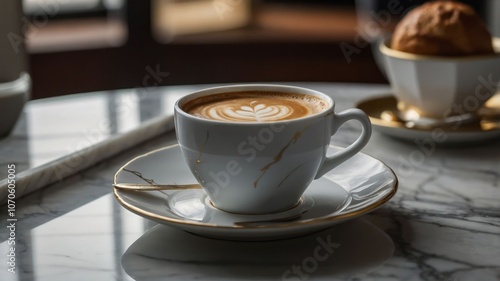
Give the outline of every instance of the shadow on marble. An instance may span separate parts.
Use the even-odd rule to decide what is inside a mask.
[[[363,219],[357,219],[305,236],[291,239],[260,242],[244,242],[219,240],[198,236],[168,226],[158,225],[135,241],[122,256],[122,266],[126,273],[136,280],[155,280],[159,278],[167,279],[179,276],[189,279],[206,278],[212,280],[233,279],[285,280],[328,279],[363,274],[377,270],[394,254],[394,243],[384,232]]]

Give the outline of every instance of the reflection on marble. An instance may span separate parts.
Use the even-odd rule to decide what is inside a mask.
[[[111,196],[104,196],[82,207],[76,209],[47,223],[28,230],[21,228],[16,231],[21,235],[15,244],[17,252],[17,269],[15,274],[5,271],[3,265],[0,274],[0,280],[17,280],[11,278],[17,276],[19,280],[113,280],[118,268],[120,273],[119,262],[116,258],[116,253],[122,252],[124,247],[137,239],[137,234],[147,227],[140,218],[129,217],[125,222],[119,224],[115,223],[121,212],[117,207]],[[3,242],[0,246],[2,253],[7,253],[7,243]],[[115,232],[124,233],[119,237],[113,236]],[[75,238],[83,236],[87,238],[79,240]],[[80,276],[74,275],[77,271]]]
[[[5,167],[9,164],[16,164],[17,187],[16,194],[17,198],[53,182],[61,180],[66,177],[144,141],[173,129],[173,105],[178,98],[197,87],[178,87],[169,88],[125,90],[80,94],[32,101],[28,103],[12,134],[0,141],[0,162]],[[7,168],[2,168],[0,172],[0,203],[5,202],[7,193]]]
[[[309,280],[404,280],[491,281],[500,279],[500,169],[500,142],[496,141],[459,147],[434,147],[423,140],[403,142],[375,133],[363,152],[379,159],[394,169],[400,180],[399,190],[393,199],[379,209],[360,218],[391,238],[395,251],[386,261],[368,256],[376,266],[338,276],[324,268],[321,275],[311,274]],[[221,262],[212,264],[186,261],[192,257],[202,260],[205,256],[197,256],[190,252],[170,257],[171,261],[142,257],[150,263],[139,271],[144,264],[131,265],[129,255],[136,245],[144,245],[142,237],[155,224],[125,210],[112,198],[111,187],[114,173],[130,159],[151,150],[175,143],[174,134],[165,134],[127,150],[63,180],[17,200],[17,213],[16,248],[18,274],[8,273],[4,258],[0,267],[0,281],[87,280],[133,280],[133,276],[141,280],[223,280],[203,275],[230,276],[226,280],[251,280],[252,272],[239,271],[250,268],[267,277],[278,276],[272,280],[281,280],[279,272],[254,265],[259,263],[258,256],[241,254],[238,261],[252,261],[247,266],[223,262],[224,254],[233,250],[228,246],[215,253]],[[333,95],[339,110],[353,106],[357,101],[371,96],[387,94],[388,86],[306,83],[302,85]],[[347,123],[333,140],[334,145],[344,146],[355,139],[361,129],[354,123]],[[4,207],[0,213],[3,229],[0,233],[0,254],[5,257],[8,234],[5,230],[6,212]],[[247,249],[255,253],[258,249],[249,249],[248,242],[226,243],[214,240],[214,245],[229,245],[238,249]],[[170,247],[166,239],[150,240],[149,246]],[[168,277],[155,275],[166,271],[157,265],[165,266],[173,272]],[[205,240],[172,230],[184,239]],[[287,261],[300,261],[300,255],[286,254]],[[176,249],[186,249],[192,245],[178,244]],[[365,263],[354,261],[349,265],[354,268]],[[303,248],[302,257],[307,258],[310,252]],[[261,256],[265,262],[280,252],[269,256]],[[270,264],[269,268],[283,265]]]
[[[169,279],[182,274],[186,281],[201,278],[205,280],[232,280],[243,279],[266,280],[288,280],[307,279],[330,280],[355,274],[365,274],[375,270],[383,264],[392,256],[394,248],[392,240],[382,231],[362,219],[358,219],[312,234],[297,238],[273,241],[247,243],[219,240],[202,237],[167,226],[157,226],[137,240],[125,253],[121,261],[124,270],[135,280],[153,280],[163,278]]]
[[[121,256],[129,246],[154,224],[123,209],[116,201],[110,192],[112,188],[112,178],[117,169],[129,160],[130,156],[148,151],[151,146],[167,145],[175,143],[175,135],[168,134],[144,143],[144,147],[132,148],[123,155],[118,155],[87,170],[28,195],[20,200],[16,200],[17,207],[16,216],[15,245],[8,245],[9,232],[1,230],[0,235],[0,253],[7,253],[10,246],[16,247],[16,274],[7,271],[8,266],[4,261],[0,267],[0,281],[17,280],[133,280],[125,274],[120,265]],[[6,209],[2,209],[0,220],[6,222]]]

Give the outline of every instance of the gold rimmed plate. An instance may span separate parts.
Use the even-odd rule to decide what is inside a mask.
[[[483,108],[479,111],[480,115],[473,120],[464,120],[460,122],[455,122],[447,124],[439,123],[421,126],[412,122],[404,121],[396,117],[398,111],[396,99],[392,96],[380,96],[364,100],[358,103],[356,107],[364,111],[369,117],[372,123],[373,128],[378,131],[389,136],[405,140],[412,141],[419,139],[426,139],[431,140],[437,144],[456,144],[485,141],[500,137],[500,119],[498,113],[500,110],[500,95],[497,94],[489,100]]]
[[[359,153],[321,178],[314,181],[304,194],[302,201],[297,208],[297,215],[289,217],[285,216],[274,219],[268,215],[234,215],[214,210],[201,189],[185,190],[164,190],[142,191],[114,188],[114,196],[123,207],[145,218],[203,236],[233,240],[267,240],[287,238],[312,233],[370,212],[383,205],[393,197],[397,190],[398,179],[390,168],[378,160],[366,154]],[[162,148],[134,158],[116,172],[113,184],[141,184],[188,185],[196,182],[184,161],[178,145]],[[332,146],[328,151],[332,153],[340,149]]]

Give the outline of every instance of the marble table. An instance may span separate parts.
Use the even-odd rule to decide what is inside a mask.
[[[377,210],[359,218],[307,236],[279,241],[255,242],[236,242],[204,238],[149,221],[127,211],[117,203],[112,194],[112,178],[118,168],[135,156],[176,142],[171,119],[173,102],[184,94],[207,85],[165,87],[154,89],[135,89],[83,94],[30,102],[12,135],[0,141],[1,179],[15,173],[17,194],[10,206],[4,203],[9,196],[4,183],[1,212],[0,251],[3,258],[0,267],[0,280],[271,280],[500,280],[500,139],[495,139],[484,143],[450,147],[429,145],[423,146],[421,141],[400,141],[375,132],[363,152],[381,160],[393,169],[399,178],[399,190],[393,199]],[[323,91],[335,98],[337,110],[349,108],[362,99],[390,93],[387,85],[336,84],[330,83],[297,83],[303,86]],[[347,123],[331,142],[343,147],[355,139],[360,129],[356,123]],[[312,261],[320,237],[330,237],[336,246],[327,259]],[[10,164],[16,164],[16,172],[8,169]],[[71,167],[57,173],[59,167]]]

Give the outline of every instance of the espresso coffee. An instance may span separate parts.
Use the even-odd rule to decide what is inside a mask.
[[[321,98],[312,95],[264,91],[245,91],[241,92],[232,92],[215,94],[201,97],[192,100],[186,103],[182,108],[186,113],[202,118],[221,121],[238,122],[268,122],[290,120],[316,114],[321,112],[328,108],[329,104]]]

